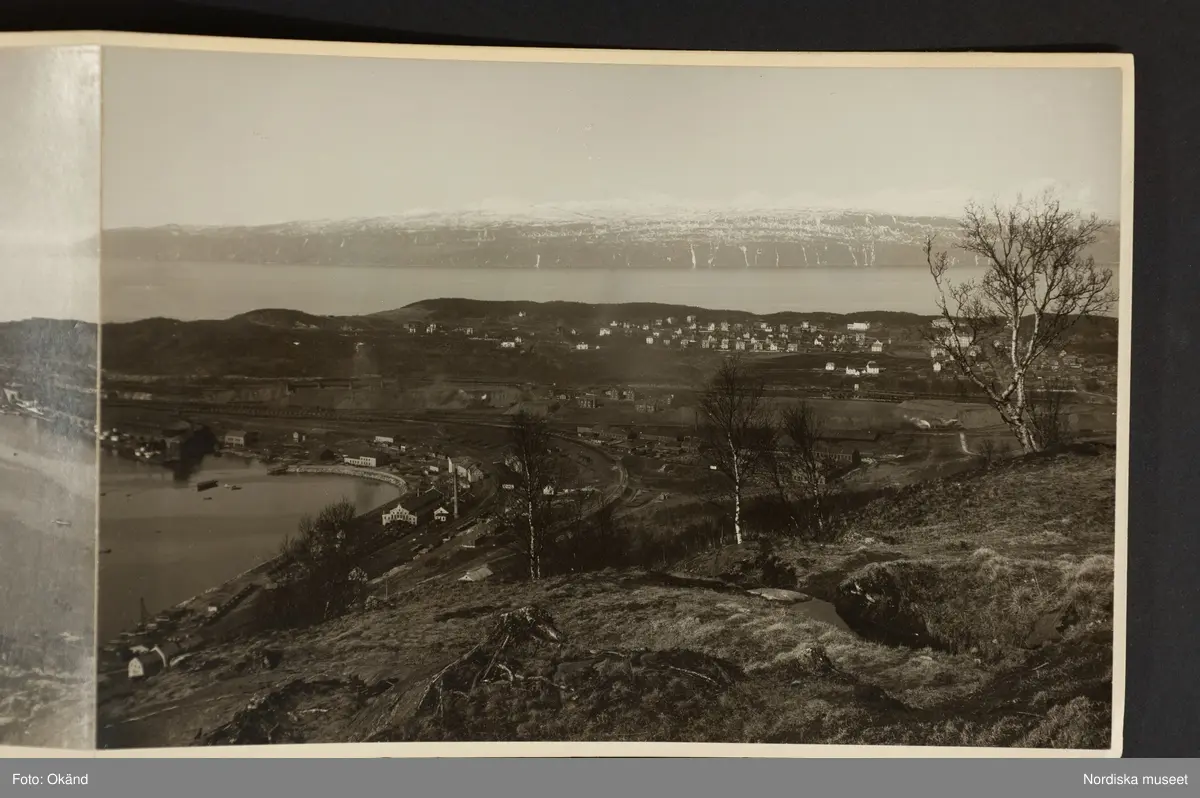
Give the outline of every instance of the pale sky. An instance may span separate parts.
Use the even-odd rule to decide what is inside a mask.
[[[104,52],[104,221],[106,228],[166,224],[242,224],[399,215],[422,210],[512,209],[577,203],[637,206],[658,203],[691,207],[838,207],[890,212],[958,214],[967,199],[1005,199],[1053,185],[1068,204],[1115,219],[1119,217],[1121,78],[1118,70],[1016,69],[964,70],[711,68],[413,61],[113,49]]]
[[[0,185],[0,322],[37,316],[93,321],[98,319],[98,251],[94,246],[100,227],[100,55],[97,47],[65,48],[0,48]],[[85,238],[93,240],[90,252],[79,247]]]

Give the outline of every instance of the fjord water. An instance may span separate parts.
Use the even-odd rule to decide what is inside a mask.
[[[105,260],[102,267],[103,317],[106,322],[121,322],[153,317],[187,320],[223,318],[263,308],[283,308],[321,315],[360,315],[395,309],[419,301],[446,297],[503,301],[571,301],[589,303],[653,302],[770,314],[781,311],[848,313],[875,310],[936,314],[934,286],[926,267],[832,268],[720,270],[694,269],[580,269],[394,268],[378,266],[334,266],[177,262],[161,263]],[[963,267],[955,270],[955,280],[981,276],[982,269]]]
[[[160,466],[131,461],[107,453],[102,455],[101,470],[98,640],[104,642],[140,621],[142,599],[151,615],[220,584],[275,555],[283,539],[296,533],[299,520],[334,501],[349,499],[362,512],[383,504],[399,495],[394,487],[344,476],[292,474],[272,477],[261,463],[231,457],[209,458],[185,480],[177,480],[172,472]],[[218,488],[201,492],[196,489],[197,482],[218,480]],[[238,485],[242,490],[226,489],[225,485]]]

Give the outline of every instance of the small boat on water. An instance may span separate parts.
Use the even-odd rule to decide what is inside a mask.
[[[267,473],[272,476],[277,475],[282,475],[288,473],[288,467],[285,465],[269,469]]]
[[[207,480],[197,484],[197,491],[205,491],[214,488],[216,488],[219,484],[217,480]]]
[[[111,548],[107,548],[100,550],[99,554],[109,554],[113,551],[112,550]]]
[[[62,526],[69,527],[71,526],[71,522],[66,520],[60,519],[54,519],[53,523],[58,526]]]

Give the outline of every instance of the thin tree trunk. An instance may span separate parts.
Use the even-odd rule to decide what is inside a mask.
[[[734,495],[734,521],[735,541],[736,545],[741,545],[742,541],[741,512],[741,486],[740,481],[735,484]]]
[[[537,581],[540,577],[540,564],[537,543],[537,536],[533,512],[533,501],[528,499],[527,504],[529,528],[529,553],[530,575],[531,581]]]
[[[741,494],[742,490],[741,477],[737,451],[731,441],[730,445],[731,453],[731,462],[733,475],[734,489],[734,520],[735,544],[740,546],[742,542],[741,517]]]

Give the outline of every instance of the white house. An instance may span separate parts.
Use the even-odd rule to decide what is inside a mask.
[[[173,659],[181,653],[181,647],[171,642],[155,646],[151,651],[137,655],[130,660],[127,667],[127,674],[130,679],[144,678],[156,674],[169,667]]]
[[[375,455],[365,455],[357,456],[345,455],[343,459],[344,464],[352,466],[374,468],[378,467],[382,461],[382,457]]]
[[[937,373],[942,371],[942,362],[933,362],[933,372]]]
[[[864,332],[870,329],[870,322],[851,322],[847,324],[847,331]]]
[[[575,349],[579,351],[585,351],[589,349],[589,344],[582,342],[576,344]]]
[[[786,348],[788,353],[794,353],[798,352],[798,343],[788,343]]]
[[[836,370],[836,366],[834,362],[831,361],[826,363],[825,370],[831,372]]]
[[[646,344],[651,345],[655,344],[655,338],[652,336],[647,336],[645,340]]]
[[[435,521],[440,522],[444,522],[449,518],[449,512],[443,507],[440,506],[434,510],[433,516]]]
[[[871,345],[871,351],[874,353],[881,353],[883,350],[883,345],[882,341],[876,340]]]
[[[599,329],[599,336],[603,337],[611,335],[611,331],[608,327],[603,327]]]
[[[514,341],[502,341],[500,347],[506,349],[514,349],[516,345]]]
[[[440,492],[431,489],[422,494],[407,497],[390,510],[384,513],[382,521],[384,526],[388,526],[394,523],[403,523],[414,526],[431,518],[439,507],[442,499]]]
[[[880,372],[880,367],[873,361],[869,361],[866,366],[866,373],[869,374],[878,375]]]
[[[485,565],[469,571],[462,577],[458,581],[467,582],[477,582],[482,581],[491,576],[493,573],[489,566]]]
[[[455,470],[459,477],[472,484],[483,479],[485,475],[481,466],[475,461],[468,459],[462,459],[454,464]]]

